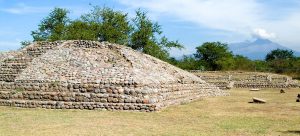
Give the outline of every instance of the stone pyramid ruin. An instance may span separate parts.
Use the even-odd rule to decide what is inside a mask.
[[[5,106],[12,106],[30,108],[65,109],[96,109],[119,110],[156,111],[164,107],[174,104],[178,104],[202,97],[217,96],[228,95],[217,87],[209,84],[192,74],[153,57],[139,52],[125,46],[113,44],[105,42],[85,41],[77,41],[36,42],[18,51],[3,53],[0,54],[0,105]]]

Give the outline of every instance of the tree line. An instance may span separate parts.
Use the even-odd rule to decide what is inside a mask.
[[[276,49],[271,51],[266,55],[265,60],[252,60],[244,56],[240,55],[235,55],[228,49],[228,45],[226,43],[214,42],[206,42],[200,46],[196,47],[196,53],[190,56],[185,56],[180,60],[173,59],[172,64],[177,66],[183,69],[190,70],[218,71],[226,71],[230,70],[241,71],[270,72],[289,75],[295,78],[300,78],[300,57],[296,57],[293,51],[289,50],[281,49]]]
[[[138,51],[151,55],[176,66],[186,70],[209,70],[213,71],[218,70],[230,70],[253,71],[272,72],[288,74],[295,76],[299,76],[300,57],[295,57],[292,51],[278,49],[274,50],[267,54],[265,60],[251,60],[248,58],[241,55],[235,55],[228,49],[228,45],[226,43],[216,42],[207,42],[195,48],[196,53],[189,56],[183,56],[183,58],[178,60],[174,58],[170,57],[169,50],[173,48],[181,49],[185,47],[177,41],[170,40],[164,35],[161,27],[157,22],[150,20],[146,12],[138,9],[133,17],[129,17],[128,13],[117,11],[107,7],[92,6],[92,9],[87,13],[82,15],[78,18],[73,20],[69,18],[70,11],[62,8],[55,8],[44,18],[42,20],[38,26],[38,29],[31,32],[33,41],[46,41],[69,40],[82,40],[105,41],[125,45],[130,47]],[[20,43],[25,46],[31,43],[28,41],[24,41]]]

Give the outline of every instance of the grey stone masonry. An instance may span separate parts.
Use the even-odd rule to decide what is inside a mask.
[[[192,74],[153,57],[133,50],[128,47],[107,42],[85,41],[74,40],[72,41],[42,42],[36,42],[21,50],[14,52],[9,55],[0,55],[0,105],[30,108],[65,109],[90,109],[123,110],[146,111],[144,112],[156,111],[173,104],[178,104],[200,98],[212,96],[223,96],[229,94],[225,91],[221,90],[214,85],[209,84]]]
[[[223,71],[225,72],[219,71],[212,71],[196,72],[195,70],[194,74],[199,77],[203,80],[207,82],[215,85],[222,89],[227,89],[231,88],[227,86],[231,86],[235,88],[295,88],[299,87],[299,84],[297,80],[293,80],[292,78],[288,76],[269,73],[253,72],[249,72],[229,71]]]

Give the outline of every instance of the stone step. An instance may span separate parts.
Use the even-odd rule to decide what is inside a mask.
[[[66,102],[46,101],[42,101],[22,100],[1,100],[0,98],[0,105],[3,106],[10,106],[28,108],[38,108],[57,109],[87,109],[92,110],[97,109],[116,110],[131,110],[148,111],[146,112],[158,110],[154,104],[146,104],[126,103],[110,103],[90,102]]]
[[[80,101],[93,102],[111,102],[111,101],[115,103],[122,102],[131,103],[129,102],[139,103],[143,103],[144,100],[143,95],[121,94],[96,93],[90,93],[68,92],[58,92],[36,91],[28,91],[13,89],[5,89],[7,90],[2,89],[0,92],[0,99],[19,99],[26,100],[55,101],[71,101],[76,102]],[[176,92],[161,93],[161,99],[169,100],[173,99],[177,99],[182,97],[195,96],[203,94],[205,94],[210,91],[208,90],[203,90],[199,91],[191,90],[182,90],[179,92],[174,91]],[[152,94],[154,98],[156,94]],[[158,101],[157,99],[151,101]]]
[[[144,98],[142,97],[138,97],[129,95],[119,94],[120,95],[114,94],[103,94],[83,93],[57,93],[37,92],[18,92],[4,91],[0,91],[0,99],[4,99],[25,100],[29,100],[48,101],[57,101],[76,102],[100,102],[105,103],[109,102],[114,103],[121,103],[119,102],[126,103],[144,103]]]
[[[6,69],[4,70],[0,69],[0,74],[6,74],[10,73],[17,74],[20,72],[22,72],[23,69]]]
[[[1,67],[2,69],[2,67],[5,68],[18,67],[25,66],[28,64],[24,63],[5,63],[0,65]]]
[[[11,82],[13,82],[16,77],[17,77],[17,74],[9,74],[3,75],[4,74],[0,75],[0,81]]]

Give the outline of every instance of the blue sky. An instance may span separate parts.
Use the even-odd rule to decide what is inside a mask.
[[[141,8],[147,11],[152,20],[157,21],[162,27],[165,35],[172,40],[178,40],[186,46],[186,49],[180,51],[172,49],[171,54],[174,56],[179,56],[183,54],[190,54],[194,52],[194,48],[200,45],[204,42],[211,41],[219,41],[228,43],[244,41],[259,37],[269,39],[292,49],[300,51],[300,0],[209,0],[118,0],[53,0],[0,0],[0,50],[3,51],[16,49],[20,47],[20,41],[25,40],[31,40],[30,32],[37,29],[37,25],[39,24],[43,17],[47,16],[51,9],[55,7],[68,8],[71,12],[70,16],[74,19],[85,13],[89,12],[92,7],[88,4],[99,5],[103,5],[126,12],[128,12],[131,17],[136,9]]]

